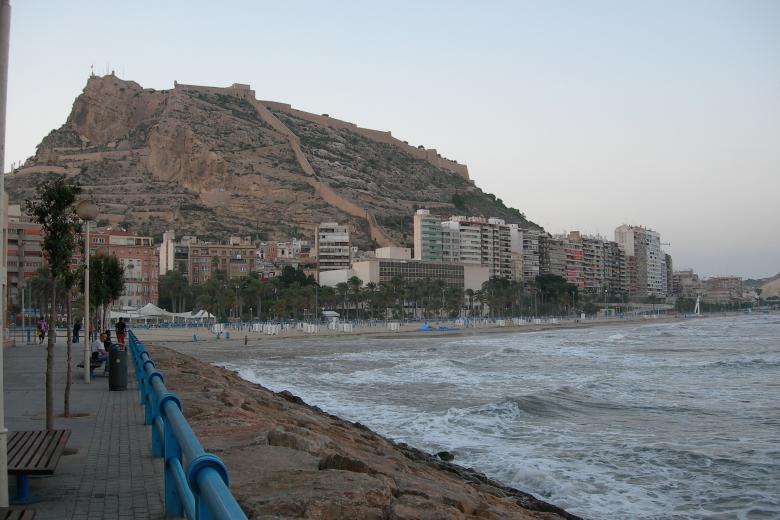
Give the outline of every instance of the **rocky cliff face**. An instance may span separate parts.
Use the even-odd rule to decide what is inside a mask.
[[[310,237],[318,222],[333,220],[350,224],[357,244],[411,245],[411,216],[415,209],[424,206],[441,215],[468,214],[502,217],[509,222],[528,224],[523,215],[471,184],[466,167],[438,155],[435,151],[414,148],[384,132],[363,129],[347,122],[294,110],[289,105],[258,100],[246,84],[222,88],[176,84],[172,90],[156,91],[111,75],[90,78],[65,124],[44,138],[33,157],[5,181],[12,200],[20,201],[31,195],[36,181],[50,174],[66,174],[82,184],[101,207],[101,219],[113,224],[122,224],[137,232],[159,235],[167,228],[215,239],[231,234],[252,235],[263,238]]]

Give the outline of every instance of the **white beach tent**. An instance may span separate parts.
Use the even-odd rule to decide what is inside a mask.
[[[196,312],[172,313],[153,304],[149,303],[138,309],[125,309],[118,311],[110,311],[110,319],[115,320],[122,318],[128,320],[138,320],[143,321],[158,320],[174,321],[179,320],[204,322],[216,319],[214,315],[204,310],[200,310]]]
[[[140,316],[154,318],[173,318],[175,314],[158,307],[150,302],[145,305],[136,311]]]

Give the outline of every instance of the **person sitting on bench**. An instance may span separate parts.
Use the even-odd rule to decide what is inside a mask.
[[[107,337],[105,333],[101,333],[99,338],[96,338],[91,347],[92,352],[91,357],[93,363],[100,363],[106,361],[108,358],[108,354],[105,348],[104,343],[106,341]]]

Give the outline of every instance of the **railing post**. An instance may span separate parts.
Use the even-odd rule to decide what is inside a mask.
[[[165,512],[167,517],[183,517],[184,513],[182,500],[178,493],[172,467],[172,461],[178,461],[181,465],[181,448],[167,419],[164,407],[168,401],[174,402],[181,411],[181,401],[174,393],[168,393],[160,398],[159,411],[164,423],[164,475],[165,497]]]
[[[196,512],[196,520],[222,520],[215,517],[208,507],[204,499],[204,496],[198,485],[198,477],[200,472],[209,469],[215,469],[227,488],[229,485],[229,479],[227,469],[222,461],[217,457],[213,455],[205,453],[190,461],[187,470],[187,478],[189,485],[193,492],[195,500]]]
[[[148,409],[151,415],[150,419],[152,438],[151,436],[152,450],[153,457],[163,457],[163,444],[164,440],[156,423],[160,415],[158,398],[152,386],[152,379],[157,378],[163,381],[162,373],[155,370],[148,375],[147,380],[147,396],[149,405]]]
[[[140,383],[141,393],[141,404],[147,403],[146,396],[152,391],[150,383],[150,379],[147,373],[146,367],[148,366],[151,367],[151,370],[154,370],[155,366],[154,362],[148,359],[143,362],[143,366],[141,370],[142,378]],[[146,422],[146,424],[150,424],[150,422]]]

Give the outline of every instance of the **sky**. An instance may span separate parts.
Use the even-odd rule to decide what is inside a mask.
[[[249,82],[261,99],[292,103],[294,107],[347,120],[425,146],[467,165],[473,181],[555,234],[571,230],[613,238],[614,228],[623,223],[646,226],[659,232],[676,269],[692,268],[702,275],[771,276],[780,271],[780,2],[775,0],[575,1],[278,2],[252,1],[77,1],[11,0],[12,14],[7,123],[6,168],[29,157],[45,134],[64,123],[92,68],[101,75],[108,70],[149,88],[171,88],[174,82],[220,86]]]

